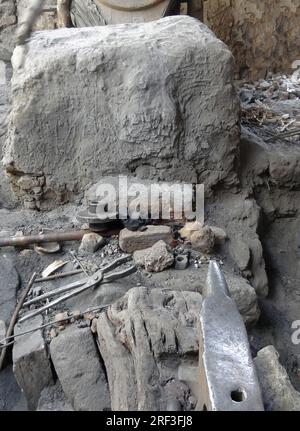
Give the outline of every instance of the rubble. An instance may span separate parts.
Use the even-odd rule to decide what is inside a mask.
[[[231,274],[227,273],[225,274],[228,285],[230,295],[236,303],[239,311],[243,319],[246,326],[254,326],[257,322],[260,316],[260,310],[258,305],[257,296],[254,288],[250,285],[248,281],[241,277]]]
[[[74,411],[74,410],[63,391],[61,385],[58,380],[55,385],[45,388],[41,393],[41,394],[36,411]]]
[[[156,242],[161,240],[168,244],[172,244],[173,239],[170,226],[158,225],[159,226],[152,225],[148,225],[146,230],[140,231],[132,231],[125,228],[120,231],[119,240],[119,246],[124,252],[131,253],[138,250],[142,250],[153,246]]]
[[[4,321],[2,320],[0,320],[0,343],[6,336],[6,325]]]
[[[240,89],[240,95],[242,102],[242,123],[246,130],[250,131],[267,142],[271,142],[275,143],[279,141],[287,145],[299,142],[300,132],[300,75],[297,69],[292,76],[283,75],[279,76],[275,76],[267,80],[262,80],[256,83],[245,83]]]
[[[25,395],[30,410],[35,410],[37,406],[42,390],[54,383],[53,378],[51,365],[46,346],[41,329],[32,333],[16,337],[13,349],[13,368],[15,377],[18,383]],[[25,324],[19,325],[21,324],[16,325],[15,330],[16,335],[21,332],[41,325],[42,321],[41,315],[40,315]]]
[[[81,253],[93,253],[97,251],[100,247],[104,245],[105,241],[105,240],[101,235],[91,232],[93,233],[88,233],[83,236],[79,249],[80,254]]]
[[[50,348],[51,358],[64,392],[76,411],[100,411],[110,409],[110,398],[105,374],[90,328],[85,328],[81,329],[73,325],[67,328],[51,341]]]
[[[266,410],[273,411],[300,411],[300,392],[296,391],[292,385],[285,369],[281,364],[279,360],[279,355],[274,346],[270,345],[260,350],[254,360],[262,389],[263,399]]]
[[[184,226],[184,227],[179,230],[179,233],[181,237],[185,239],[190,241],[191,239],[191,235],[201,229],[202,229],[203,225],[201,222],[197,221],[195,222],[187,222]]]
[[[173,265],[174,261],[173,253],[170,252],[166,243],[162,240],[156,242],[152,247],[142,250],[138,250],[133,253],[133,259],[136,264],[145,268],[146,271],[151,272],[160,272],[169,267]]]

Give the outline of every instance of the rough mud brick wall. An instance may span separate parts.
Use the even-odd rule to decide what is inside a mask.
[[[206,26],[193,18],[176,16],[145,24],[130,24],[78,29],[65,29],[35,33],[29,44],[24,69],[15,70],[12,83],[13,92],[9,131],[4,160],[15,190],[29,206],[40,206],[46,199],[50,202],[56,199],[63,201],[80,192],[90,183],[95,183],[104,175],[127,174],[149,179],[168,181],[205,182],[207,190],[221,183],[229,187],[236,183],[235,165],[239,149],[239,102],[233,87],[233,60],[231,52]],[[175,34],[180,35],[173,44]]]
[[[236,59],[237,65],[237,73],[239,77],[250,77],[254,79],[265,77],[267,72],[291,72],[293,62],[300,59],[300,0],[204,0],[204,21],[216,34],[222,40],[231,48]]]

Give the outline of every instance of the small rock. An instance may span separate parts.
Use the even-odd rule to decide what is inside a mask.
[[[200,231],[198,230],[202,229],[203,225],[202,223],[195,221],[197,222],[187,222],[183,228],[179,230],[180,235],[183,239],[190,240],[191,240],[191,236],[193,232]]]
[[[24,208],[30,210],[35,210],[36,208],[36,201],[34,199],[30,200],[26,199],[25,201],[24,199]]]
[[[259,85],[261,89],[265,89],[265,90],[270,88],[271,84],[268,82],[264,80],[262,81],[261,81]]]
[[[260,382],[265,409],[269,411],[300,411],[300,394],[292,385],[285,369],[279,362],[279,355],[274,346],[271,345],[264,348],[258,352],[257,356],[254,360]]]
[[[55,315],[54,321],[57,322],[64,320],[68,320],[69,318],[68,312],[61,312],[63,313],[59,313]]]
[[[121,230],[119,237],[119,245],[122,250],[127,253],[131,253],[138,250],[143,250],[147,248],[151,247],[160,240],[163,240],[166,244],[171,244],[173,239],[170,227],[162,225],[159,226],[149,225],[145,231],[131,231],[125,228],[126,229]]]
[[[31,255],[32,255],[33,251],[34,250],[28,249],[23,249],[25,250],[21,250],[20,253],[21,256],[28,257]]]
[[[75,319],[79,319],[81,316],[81,311],[79,310],[74,310],[72,313],[72,317]]]
[[[204,227],[197,231],[193,232],[191,236],[191,240],[192,246],[195,250],[200,251],[203,253],[210,254],[213,250],[215,243],[215,237],[213,231],[208,226],[204,226]]]
[[[56,337],[57,336],[57,332],[55,328],[52,328],[50,332],[50,338],[52,339]]]
[[[245,271],[248,267],[250,260],[250,250],[248,246],[241,238],[237,237],[236,238],[232,238],[230,239],[229,250],[230,254],[238,267],[241,271]]]
[[[218,227],[214,226],[209,226],[209,228],[213,231],[215,238],[215,244],[219,245],[223,245],[225,243],[227,236],[226,232],[222,229]]]
[[[30,191],[34,187],[38,184],[34,177],[32,177],[28,175],[23,175],[18,179],[17,184],[21,189]]]
[[[137,265],[144,267],[146,271],[151,272],[160,272],[169,267],[174,263],[174,258],[173,254],[168,249],[167,245],[164,241],[160,240],[160,241],[156,242],[153,246],[144,250],[138,250],[133,253],[133,259]]]
[[[83,317],[86,321],[87,320],[91,321],[95,318],[95,314],[92,312],[88,312],[84,314]]]
[[[201,252],[209,254],[212,252],[215,242],[215,236],[212,229],[208,226],[204,226],[199,222],[188,222],[179,232],[182,238],[186,240],[190,241],[193,249]]]
[[[104,238],[100,235],[95,233],[88,233],[83,236],[79,250],[80,252],[89,253],[93,253],[97,251],[105,242]]]

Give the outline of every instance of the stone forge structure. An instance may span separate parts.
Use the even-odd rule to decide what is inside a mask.
[[[24,200],[30,208],[51,206],[56,201],[64,202],[82,192],[87,185],[96,182],[104,175],[128,174],[143,178],[169,181],[204,182],[207,190],[221,183],[230,187],[237,181],[235,165],[239,149],[239,106],[232,82],[233,72],[233,57],[228,48],[204,25],[197,20],[186,16],[175,16],[144,24],[133,24],[77,29],[63,29],[36,33],[28,44],[28,51],[24,67],[19,69],[15,66],[12,84],[12,107],[7,141],[4,152],[4,163],[16,194]],[[18,49],[13,54],[13,65],[17,63]]]

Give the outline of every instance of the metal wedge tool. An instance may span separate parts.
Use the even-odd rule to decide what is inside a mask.
[[[203,293],[203,302],[200,319],[199,356],[199,389],[197,410],[232,411],[264,411],[260,387],[250,350],[246,329],[235,302],[230,296],[226,281],[217,263],[213,260],[209,265],[206,287]]]

